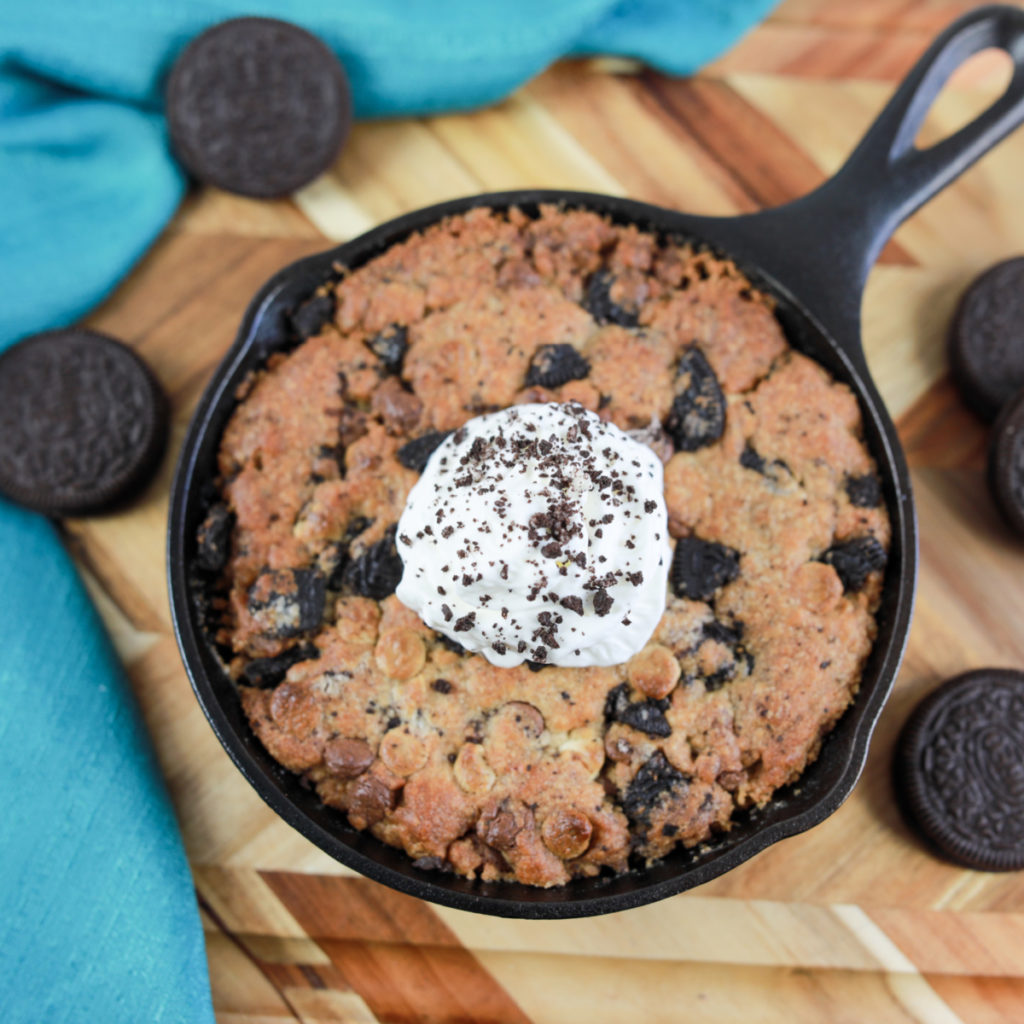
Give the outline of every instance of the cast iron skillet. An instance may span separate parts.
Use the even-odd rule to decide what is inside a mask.
[[[571,192],[531,190],[475,196],[436,205],[395,219],[342,246],[286,267],[263,287],[248,308],[236,341],[217,371],[192,420],[176,472],[171,501],[168,556],[171,603],[178,642],[197,697],[221,743],[257,792],[290,824],[339,861],[395,889],[453,907],[504,916],[559,918],[613,912],[659,900],[720,875],[780,840],[821,822],[847,798],[862,770],[870,738],[899,668],[909,628],[916,577],[916,528],[909,473],[892,423],[866,368],[859,334],[861,291],[873,261],[894,228],[1024,120],[1024,10],[988,6],[962,17],[940,36],[909,75],[841,170],[812,194],[783,207],[736,218],[697,217],[615,197]],[[651,868],[618,877],[581,880],[549,891],[517,884],[483,883],[416,869],[405,854],[349,827],[342,815],[325,807],[272,759],[249,730],[234,689],[202,630],[196,579],[192,575],[196,530],[205,515],[219,439],[234,405],[235,388],[248,372],[288,341],[285,315],[330,276],[333,263],[358,266],[394,243],[448,215],[480,206],[534,210],[540,202],[588,209],[652,231],[702,243],[733,258],[750,277],[778,299],[778,316],[791,343],[824,365],[857,394],[893,527],[893,543],[884,583],[878,635],[855,702],[825,742],[819,759],[762,810],[741,815],[731,831],[693,852],[678,852]],[[1014,76],[1004,95],[974,121],[926,151],[913,144],[926,113],[950,74],[970,56],[987,47],[1001,47],[1014,58]]]

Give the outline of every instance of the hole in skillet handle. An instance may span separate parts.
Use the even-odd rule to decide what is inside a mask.
[[[970,57],[953,72],[945,83],[925,116],[914,140],[914,147],[919,150],[929,149],[976,119],[1006,92],[1013,75],[1013,60],[1007,52],[997,47],[987,47]]]

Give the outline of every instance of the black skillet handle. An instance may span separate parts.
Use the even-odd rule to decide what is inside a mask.
[[[738,245],[816,315],[830,334],[861,364],[859,332],[861,296],[871,265],[896,227],[1024,121],[1024,10],[1007,6],[984,6],[958,19],[939,36],[908,75],[840,171],[817,190],[799,201],[737,221]],[[940,142],[922,151],[913,144],[927,113],[951,74],[975,53],[990,47],[1004,49],[1015,64],[1012,79],[1003,95],[974,120]]]

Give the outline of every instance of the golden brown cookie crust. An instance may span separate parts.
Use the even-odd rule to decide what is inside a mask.
[[[335,320],[286,355],[276,355],[249,381],[221,441],[220,492],[233,517],[230,560],[221,578],[219,643],[230,649],[243,707],[256,734],[281,765],[305,776],[324,802],[427,867],[545,886],[649,861],[728,829],[735,809],[765,804],[777,788],[797,778],[855,694],[873,641],[883,562],[850,574],[842,557],[889,548],[889,521],[883,505],[865,507],[848,481],[874,475],[854,394],[786,343],[769,298],[755,289],[730,262],[586,212],[544,206],[537,216],[477,209],[417,233],[335,283]],[[456,649],[391,596],[365,596],[375,577],[351,575],[351,565],[371,550],[383,550],[418,474],[399,453],[408,441],[517,402],[573,400],[645,438],[663,459],[671,537],[716,546],[736,569],[703,600],[671,585],[665,613],[648,645],[626,664],[609,668],[499,668]],[[714,377],[725,414],[719,437],[690,450],[671,443],[672,416],[695,350]],[[526,384],[532,360],[542,345],[571,345],[587,363],[586,376],[551,387]],[[303,642],[316,648],[267,689],[245,685],[247,666],[293,652]],[[397,338],[404,347],[399,375],[378,354]]]

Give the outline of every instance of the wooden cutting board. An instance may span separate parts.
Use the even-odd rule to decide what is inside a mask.
[[[577,922],[501,921],[429,906],[351,874],[275,817],[227,760],[192,696],[171,632],[164,578],[165,511],[176,450],[193,407],[257,286],[283,265],[414,207],[473,192],[531,186],[561,187],[621,194],[694,212],[729,214],[783,202],[804,192],[835,170],[917,55],[947,22],[972,4],[951,0],[934,2],[787,0],[770,19],[695,80],[673,80],[616,60],[559,64],[499,106],[479,113],[359,125],[333,171],[286,202],[253,202],[205,189],[191,195],[153,250],[90,322],[127,340],[150,362],[173,398],[174,438],[159,479],[132,509],[120,515],[66,522],[65,529],[138,693],[184,832],[206,931],[215,1005],[220,1023],[257,1022],[642,1021],[1024,1021],[1024,874],[988,875],[957,869],[932,857],[902,823],[893,801],[888,770],[894,738],[914,702],[954,672],[985,665],[1024,666],[1024,544],[1000,524],[983,485],[986,430],[962,408],[945,375],[943,336],[957,296],[972,277],[995,260],[1024,252],[1024,130],[1004,144],[901,229],[869,279],[864,329],[869,364],[901,431],[913,469],[922,536],[919,598],[906,661],[878,729],[864,778],[839,812],[811,832],[785,841],[704,888],[637,911]],[[1007,77],[1001,62],[981,57],[953,82],[928,124],[933,135],[947,132],[998,93]]]

